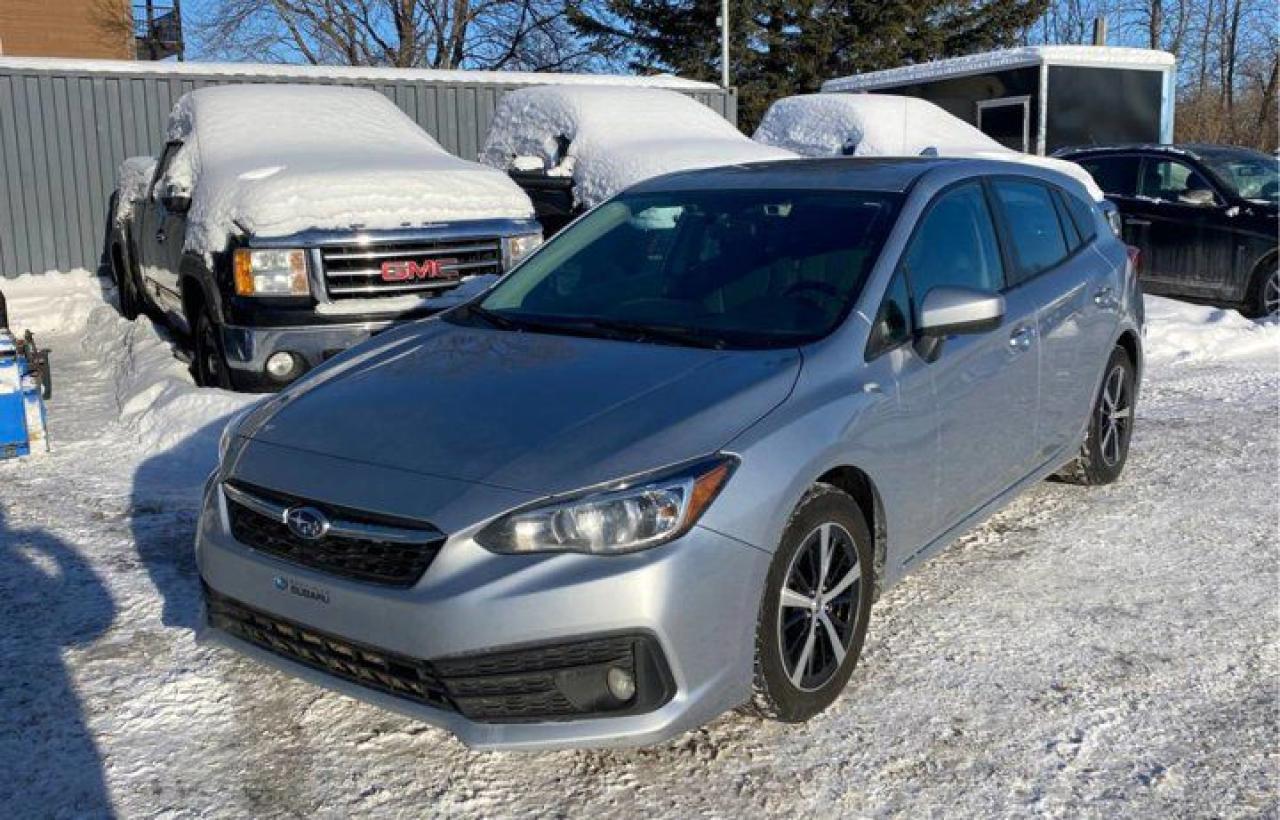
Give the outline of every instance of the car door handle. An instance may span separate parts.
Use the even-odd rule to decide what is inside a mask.
[[[1010,348],[1017,352],[1027,351],[1033,343],[1035,336],[1035,329],[1030,326],[1023,326],[1014,330],[1009,337],[1009,344]]]
[[[164,243],[167,239],[167,234],[163,228],[156,230],[155,238],[158,243]]]

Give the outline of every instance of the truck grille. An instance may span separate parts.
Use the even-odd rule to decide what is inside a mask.
[[[204,590],[208,621],[213,627],[280,656],[364,686],[425,705],[459,713],[477,722],[508,723],[561,720],[650,710],[668,701],[674,692],[665,662],[654,640],[645,636],[611,636],[429,661],[394,653],[332,635],[236,601],[205,586]],[[606,703],[582,691],[581,680],[603,678],[605,668],[617,667],[638,675],[640,692],[632,704]]]
[[[321,253],[326,289],[331,300],[424,294],[450,289],[466,276],[502,273],[502,247],[500,237],[473,239],[447,239],[372,245],[346,245],[322,248]]]
[[[341,577],[389,586],[408,587],[419,581],[445,541],[444,535],[426,525],[410,529],[400,522],[374,521],[367,516],[283,496],[254,487],[228,485],[226,495],[228,516],[232,535],[238,542],[279,559]],[[315,539],[300,539],[284,521],[284,513],[289,507],[305,505],[319,510],[335,521],[347,524],[346,530],[367,523],[375,534],[358,538],[331,533]],[[422,535],[415,543],[375,536],[378,529]],[[265,508],[273,505],[278,511],[269,511]]]

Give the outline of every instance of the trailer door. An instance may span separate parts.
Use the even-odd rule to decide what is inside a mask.
[[[977,123],[980,130],[1006,147],[1026,153],[1030,153],[1030,95],[989,99],[977,102]]]

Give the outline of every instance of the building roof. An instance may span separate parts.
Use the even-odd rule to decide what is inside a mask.
[[[0,57],[0,71],[50,71],[68,73],[139,75],[154,74],[166,75],[266,77],[303,80],[313,79],[432,82],[457,84],[520,85],[618,85],[667,88],[678,90],[715,90],[720,87],[712,83],[690,80],[670,75],[641,76],[536,72],[415,69],[379,67],[323,66],[248,63],[164,62],[21,57]]]
[[[882,89],[932,80],[1042,64],[1105,67],[1156,70],[1172,68],[1175,63],[1174,56],[1166,52],[1146,49],[1102,46],[1053,45],[1026,47],[993,51],[849,76],[825,81],[821,90],[825,92],[840,92]]]

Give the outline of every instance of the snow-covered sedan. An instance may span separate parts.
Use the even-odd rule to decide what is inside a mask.
[[[542,240],[529,198],[504,174],[451,155],[384,96],[371,90],[303,85],[232,85],[195,90],[181,98],[170,115],[165,148],[156,161],[132,158],[121,169],[108,250],[123,312],[129,319],[148,306],[193,338],[195,377],[203,385],[253,390],[278,389],[332,356],[394,324],[451,306],[506,270]]]
[[[480,162],[509,173],[531,197],[548,237],[579,214],[634,184],[670,172],[749,162],[796,158],[794,152],[753,142],[722,117],[695,100],[678,92],[655,88],[546,86],[521,89],[508,93],[499,104],[480,155]]]

